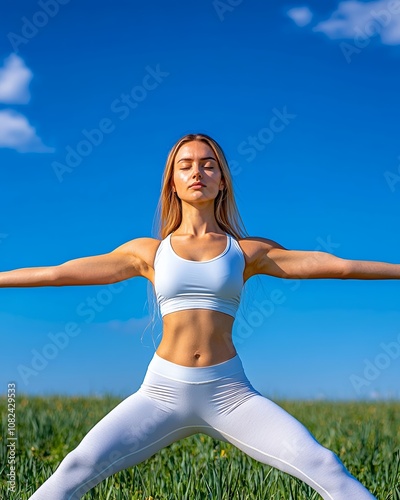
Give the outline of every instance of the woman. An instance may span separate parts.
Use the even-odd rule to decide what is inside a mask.
[[[265,274],[282,278],[394,279],[400,277],[400,264],[345,260],[323,252],[291,251],[271,240],[258,237],[245,237],[233,195],[231,175],[222,150],[214,140],[203,134],[190,134],[180,139],[170,152],[165,169],[160,203],[161,213],[161,239],[139,238],[122,245],[108,254],[71,260],[59,266],[21,269],[0,273],[0,287],[109,284],[137,276],[144,276],[153,284],[163,320],[163,337],[151,361],[140,389],[123,401],[92,428],[77,447],[65,457],[53,475],[31,496],[31,500],[77,500],[106,477],[142,461],[176,440],[201,432],[233,444],[255,459],[292,475],[307,483],[326,500],[365,500],[376,498],[350,474],[336,455],[318,443],[303,425],[281,408],[255,390],[246,377],[232,341],[231,332],[243,285],[252,275]]]

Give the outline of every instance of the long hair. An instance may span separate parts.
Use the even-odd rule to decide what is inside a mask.
[[[238,210],[234,196],[232,177],[230,171],[224,152],[218,143],[208,135],[204,134],[187,134],[177,141],[169,153],[164,170],[162,181],[161,193],[157,208],[158,228],[158,235],[162,240],[169,234],[177,229],[181,223],[182,219],[182,203],[176,193],[172,190],[171,183],[173,177],[175,157],[180,147],[187,142],[196,141],[201,141],[207,144],[213,151],[220,167],[222,178],[225,182],[225,188],[218,193],[214,203],[214,212],[216,220],[221,229],[238,239],[248,236],[247,232]]]
[[[220,145],[208,135],[199,133],[185,135],[178,140],[169,152],[163,174],[161,186],[161,192],[156,211],[153,227],[156,226],[156,237],[163,239],[178,228],[182,221],[182,202],[172,188],[172,180],[176,155],[180,147],[187,142],[196,141],[201,141],[207,144],[213,151],[221,171],[221,176],[224,181],[225,188],[219,192],[214,202],[214,212],[216,220],[220,228],[237,239],[249,236],[242,220],[234,197],[232,176],[224,153]],[[149,281],[147,291],[149,308],[151,312],[152,337],[154,348],[155,344],[153,333],[156,316],[160,318],[153,287]]]

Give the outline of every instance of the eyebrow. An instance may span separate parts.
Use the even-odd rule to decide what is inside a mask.
[[[203,157],[205,158],[201,158],[200,161],[208,160],[212,160],[217,161],[216,158],[212,157]],[[192,161],[192,158],[181,158],[177,163],[184,161]]]

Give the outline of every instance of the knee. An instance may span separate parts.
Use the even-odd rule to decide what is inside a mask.
[[[98,457],[91,455],[78,447],[66,455],[56,472],[59,481],[65,482],[67,484],[78,484],[82,485],[82,491],[85,492],[108,475],[103,472],[108,469],[109,463],[103,463],[97,460]],[[82,493],[79,488],[77,492]]]
[[[345,468],[342,462],[339,458],[335,453],[328,449],[323,447],[323,450],[319,461],[319,465],[324,471],[326,473],[330,475],[341,474],[345,469]]]
[[[74,473],[79,470],[80,471],[88,468],[92,468],[94,464],[87,455],[83,453],[77,448],[72,451],[68,453],[61,463],[60,468],[64,473],[69,474]]]
[[[95,457],[78,446],[78,447],[66,455],[55,472],[53,481],[57,488],[57,492],[62,491],[66,494],[61,498],[80,498],[103,479],[102,471],[99,472],[98,465],[95,461]]]
[[[101,453],[96,453],[95,450],[90,450],[82,449],[78,446],[66,456],[60,466],[63,472],[63,473],[71,475],[77,474],[83,477],[106,477],[110,471],[114,473],[114,467],[115,463],[119,462],[123,457],[122,453],[117,450],[110,450],[108,454]]]

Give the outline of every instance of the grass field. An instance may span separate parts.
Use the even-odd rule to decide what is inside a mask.
[[[322,498],[300,481],[251,459],[229,444],[215,440],[203,434],[198,434],[175,443],[134,468],[125,470],[109,478],[85,495],[84,499],[108,500],[177,499],[203,500],[207,499],[230,500],[264,499],[273,500],[308,500]],[[277,401],[280,405],[305,424],[319,441],[338,455],[350,471],[380,500],[400,500],[400,402],[354,403]],[[0,499],[25,500],[49,477],[66,454],[76,446],[91,427],[120,402],[116,397],[92,398],[51,397],[45,398],[19,396],[16,401],[16,427],[18,439],[16,449],[16,493],[7,492],[7,475],[10,467],[7,462],[7,402],[5,398],[0,399],[2,422],[0,457],[1,470]]]

